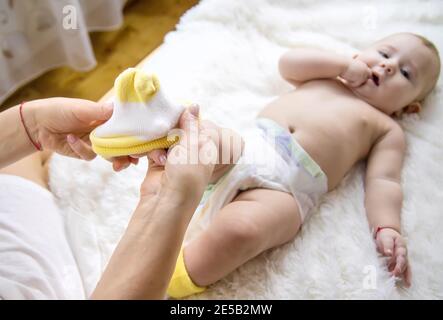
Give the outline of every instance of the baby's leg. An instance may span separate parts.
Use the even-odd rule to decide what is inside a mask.
[[[215,215],[214,220],[205,231],[185,247],[183,252],[186,269],[193,282],[199,286],[206,286],[213,283],[222,278],[249,260],[265,250],[285,243],[292,239],[299,230],[301,223],[301,218],[296,201],[292,195],[288,193],[266,189],[255,189],[242,192],[230,203],[225,206],[220,212]]]

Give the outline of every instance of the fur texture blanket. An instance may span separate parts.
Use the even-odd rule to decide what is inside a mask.
[[[277,60],[286,49],[302,46],[324,48],[349,55],[378,39],[393,32],[408,31],[425,35],[443,49],[443,3],[439,0],[350,1],[290,0],[203,0],[183,16],[175,31],[168,34],[163,45],[147,66],[158,74],[165,88],[173,98],[197,101],[202,107],[202,115],[220,125],[241,129],[251,125],[257,112],[269,101],[293,88],[278,75]],[[420,115],[405,117],[400,121],[407,135],[408,149],[403,172],[404,202],[402,216],[402,230],[407,239],[413,279],[411,289],[405,289],[389,276],[384,259],[378,254],[369,229],[364,207],[364,163],[357,164],[334,191],[326,195],[301,232],[290,243],[263,253],[193,299],[443,299],[443,211],[443,129],[442,80],[437,87],[428,98]],[[92,291],[137,204],[139,188],[147,169],[146,160],[120,173],[113,173],[110,163],[98,158],[90,163],[54,155],[50,168],[50,185],[64,214],[71,241],[88,294]],[[197,232],[199,227],[193,221],[192,232]]]

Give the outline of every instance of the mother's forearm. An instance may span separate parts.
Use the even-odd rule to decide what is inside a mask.
[[[36,150],[28,136],[22,123],[20,117],[20,106],[15,106],[1,113],[0,114],[0,168],[2,168],[17,161],[26,156],[32,153]],[[23,120],[31,137],[37,137],[37,128],[35,124],[34,117],[35,108],[34,104],[30,102],[25,105],[22,110]]]
[[[181,247],[186,230],[199,199],[190,199],[183,195],[172,192],[162,192],[147,199],[145,198],[140,202],[133,216],[106,269],[91,298],[96,299],[163,299],[173,272],[178,254]]]

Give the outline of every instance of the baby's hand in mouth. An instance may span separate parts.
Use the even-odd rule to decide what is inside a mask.
[[[359,87],[363,85],[367,82],[369,78],[372,78],[372,71],[365,62],[355,58],[349,62],[349,64],[346,69],[340,76],[345,82],[349,86],[354,88]]]

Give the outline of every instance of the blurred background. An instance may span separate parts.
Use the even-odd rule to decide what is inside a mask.
[[[198,0],[96,0],[92,1],[72,0],[0,0],[0,111],[29,100],[58,96],[97,100],[112,88],[115,77],[123,70],[136,65],[162,43],[164,36],[174,29],[180,18],[186,11],[198,3]],[[51,42],[44,40],[49,37]]]

